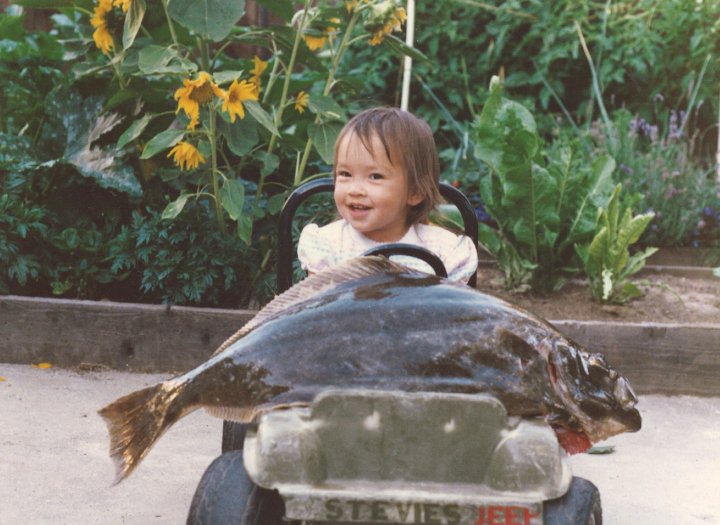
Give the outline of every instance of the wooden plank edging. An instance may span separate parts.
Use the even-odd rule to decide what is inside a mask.
[[[72,368],[83,364],[100,365],[120,370],[148,372],[175,372],[187,370],[201,363],[224,341],[257,312],[250,310],[234,310],[86,301],[9,296],[0,296],[0,362],[25,364],[46,361],[58,366]],[[593,351],[603,353],[610,364],[627,376],[638,393],[720,396],[720,324],[611,323],[595,321],[558,320],[552,322],[561,331]]]

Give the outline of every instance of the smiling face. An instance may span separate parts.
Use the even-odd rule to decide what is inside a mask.
[[[368,149],[357,135],[351,132],[346,134],[338,145],[335,166],[335,183],[334,198],[339,214],[353,227],[367,237],[377,242],[398,242],[408,230],[408,212],[410,207],[419,204],[422,200],[422,195],[410,191],[406,169],[397,161],[393,164],[388,157],[382,142],[376,134],[371,135]]]

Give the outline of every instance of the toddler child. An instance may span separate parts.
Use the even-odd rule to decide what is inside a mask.
[[[317,273],[382,244],[398,242],[421,246],[436,254],[444,263],[450,280],[466,282],[477,269],[477,250],[470,238],[427,223],[428,215],[441,201],[439,190],[439,162],[432,132],[427,123],[407,112],[394,108],[376,108],[360,112],[344,126],[335,144],[334,176],[335,180],[334,200],[341,219],[322,227],[310,223],[301,231],[297,252],[302,266],[310,274]],[[430,266],[421,260],[407,256],[392,256],[393,260],[408,267],[432,273]]]

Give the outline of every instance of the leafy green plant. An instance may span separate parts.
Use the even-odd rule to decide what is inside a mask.
[[[617,152],[617,158],[620,168],[616,173],[616,181],[622,183],[627,192],[626,204],[642,210],[654,213],[654,218],[641,239],[642,244],[660,246],[677,246],[690,244],[694,233],[703,218],[704,210],[715,205],[718,191],[717,179],[711,165],[700,161],[694,151],[697,141],[697,133],[689,134],[687,123],[691,116],[684,111],[671,110],[659,115],[657,124],[625,111],[614,112],[613,117],[621,145]]]
[[[1,16],[0,114],[0,176],[8,179],[0,194],[8,194],[2,208],[13,211],[4,217],[3,290],[99,299],[110,290],[117,299],[234,306],[266,300],[272,293],[276,216],[287,190],[313,173],[325,171],[346,112],[334,98],[363,84],[355,70],[346,74],[345,51],[352,46],[366,46],[425,59],[423,55],[406,47],[393,33],[401,28],[405,13],[398,0],[303,3],[299,11],[287,0],[259,2],[273,14],[274,25],[255,27],[236,24],[245,13],[244,1],[228,0],[206,4],[185,1],[145,0],[50,1],[20,0],[15,4],[38,8],[56,8],[52,33],[25,33],[21,16]],[[42,237],[30,227],[27,209],[42,215]]]
[[[593,299],[600,302],[624,303],[643,294],[635,284],[627,279],[642,269],[647,258],[657,251],[657,248],[650,247],[630,255],[629,247],[637,242],[643,232],[653,218],[652,212],[633,216],[631,208],[626,208],[621,213],[620,194],[623,185],[619,184],[615,187],[606,209],[599,210],[597,231],[589,246],[576,245],[577,251],[582,260],[588,278]]]
[[[502,83],[496,77],[490,84],[490,95],[475,125],[475,156],[487,165],[490,173],[480,181],[479,191],[488,212],[498,225],[497,230],[481,224],[481,243],[495,256],[504,274],[507,288],[524,289],[531,287],[534,291],[545,292],[559,288],[567,277],[580,270],[580,266],[574,255],[574,245],[589,242],[594,231],[596,210],[606,202],[611,190],[614,161],[609,156],[601,156],[590,163],[577,144],[557,144],[543,152],[532,114],[522,105],[502,97]]]
[[[4,269],[0,277],[0,293],[9,293],[13,282],[20,286],[24,286],[31,280],[37,280],[41,270],[41,260],[29,247],[39,239],[44,239],[47,232],[46,213],[41,207],[25,204],[6,193],[0,196],[0,268]]]
[[[206,202],[188,202],[185,212],[174,221],[163,220],[159,212],[146,209],[144,213],[134,212],[127,239],[131,245],[122,251],[131,255],[123,259],[116,259],[114,271],[132,271],[136,276],[145,301],[154,301],[169,304],[186,304],[219,305],[230,307],[246,304],[253,298],[267,299],[268,290],[258,290],[254,278],[258,274],[249,270],[253,266],[260,266],[255,259],[259,254],[241,243],[221,234],[215,227],[213,212]]]
[[[120,123],[124,131],[116,140],[112,156],[120,160],[125,152],[135,154],[140,149],[139,164],[150,171],[142,176],[172,178],[179,194],[174,191],[162,217],[169,220],[177,218],[190,199],[210,200],[220,233],[231,234],[250,245],[255,224],[277,211],[282,200],[282,190],[303,181],[308,164],[331,163],[334,140],[346,115],[332,95],[344,86],[340,65],[347,47],[358,44],[382,45],[397,54],[425,58],[393,35],[405,19],[404,8],[395,0],[350,1],[318,4],[305,0],[297,13],[290,1],[260,1],[281,23],[263,28],[236,25],[245,14],[245,1],[219,0],[211,4],[187,1],[97,0],[90,21],[93,41],[103,58],[91,53],[73,70],[79,79],[107,78],[105,110],[89,136],[96,139]],[[239,57],[232,51],[241,45],[261,49],[265,59]],[[82,12],[84,3],[44,1],[45,7],[73,6]],[[245,194],[246,181],[255,184],[255,195]],[[176,168],[157,156],[172,157]],[[260,204],[275,195],[267,209]],[[19,0],[18,4],[33,4],[32,0]],[[78,168],[84,170],[88,163],[79,163]],[[117,106],[117,113],[108,110]]]
[[[657,94],[684,103],[695,85],[699,88],[697,101],[704,101],[697,122],[698,129],[705,130],[714,124],[717,113],[717,87],[720,76],[718,39],[720,4],[711,2],[679,2],[675,0],[621,0],[592,3],[563,0],[551,2],[481,2],[473,0],[448,0],[440,2],[416,2],[415,45],[441,67],[413,63],[413,78],[409,107],[432,124],[440,150],[458,151],[463,143],[456,136],[455,126],[436,107],[438,97],[457,121],[466,122],[475,118],[488,95],[477,86],[487,86],[493,75],[504,75],[504,83],[518,101],[535,111],[540,134],[544,137],[557,126],[557,119],[579,131],[599,116],[592,92],[591,79],[576,28],[578,23],[594,60],[598,85],[609,110],[623,107],[649,120]],[[359,47],[350,51],[358,64],[373,60],[377,65],[366,80],[372,88],[368,96],[387,104],[398,104],[402,63],[385,54]],[[714,133],[706,133],[702,155],[715,146]],[[698,74],[709,55],[711,59],[705,78],[701,83]]]

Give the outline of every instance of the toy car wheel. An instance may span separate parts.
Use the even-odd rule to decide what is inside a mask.
[[[285,512],[283,500],[276,491],[259,487],[250,480],[243,465],[243,456],[241,451],[233,451],[222,454],[212,462],[203,475],[192,499],[186,525],[282,525]]]
[[[545,502],[543,516],[545,525],[602,525],[602,513],[600,495],[596,486],[585,478],[573,477],[572,481],[568,490],[562,497]]]

